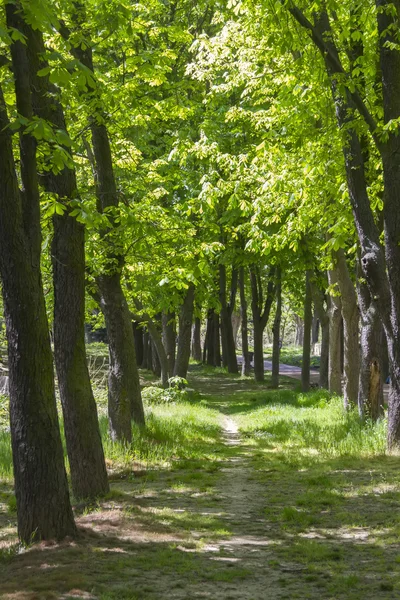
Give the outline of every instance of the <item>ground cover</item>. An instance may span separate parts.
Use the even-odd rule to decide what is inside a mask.
[[[7,433],[4,426],[0,446],[1,479],[0,494],[0,597],[6,600],[87,598],[109,600],[214,598],[218,599],[313,598],[352,599],[397,598],[400,591],[400,487],[399,458],[385,455],[385,423],[360,425],[356,415],[342,413],[340,399],[330,398],[326,392],[298,393],[295,381],[285,380],[280,391],[270,390],[268,377],[264,385],[219,371],[193,366],[190,375],[190,398],[175,404],[147,405],[148,425],[143,432],[134,431],[134,443],[130,449],[112,446],[107,438],[103,396],[98,399],[111,486],[110,495],[94,504],[73,503],[81,537],[58,544],[38,544],[23,549],[16,544],[15,503],[9,471],[2,465],[7,463]],[[147,374],[142,383],[150,383]]]

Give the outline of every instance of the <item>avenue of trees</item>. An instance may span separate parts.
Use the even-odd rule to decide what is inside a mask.
[[[61,538],[75,534],[57,412],[53,361],[62,408],[73,496],[93,499],[109,490],[96,407],[85,354],[85,323],[94,317],[106,330],[109,349],[108,404],[110,436],[116,442],[130,444],[133,420],[139,427],[146,424],[137,367],[152,368],[166,387],[171,377],[186,377],[190,359],[264,381],[264,332],[271,334],[273,363],[272,386],[279,386],[279,356],[287,306],[299,317],[303,332],[302,390],[310,389],[310,351],[318,320],[321,346],[320,385],[344,397],[344,407],[358,406],[361,419],[379,419],[384,413],[383,384],[390,375],[387,444],[391,452],[400,446],[400,0],[229,0],[151,0],[145,4],[110,0],[4,0],[0,15],[0,272],[8,348],[10,419],[19,533],[21,540]]]

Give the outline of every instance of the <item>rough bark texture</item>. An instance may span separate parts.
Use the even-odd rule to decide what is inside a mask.
[[[203,362],[211,366],[215,366],[214,363],[214,309],[209,309],[207,315],[207,321],[205,341],[204,345],[203,358]]]
[[[400,243],[400,139],[398,125],[395,130],[390,129],[388,133],[388,139],[382,155],[384,178],[384,224],[386,259],[390,292],[390,321],[386,323],[383,317],[387,337],[390,368],[391,384],[389,394],[388,437],[388,448],[400,447]],[[385,123],[394,122],[400,118],[400,52],[398,48],[398,24],[400,17],[400,0],[377,0],[376,4],[378,9],[378,26],[380,37],[380,61],[382,77],[383,102]],[[382,307],[378,305],[382,316]]]
[[[274,282],[275,268],[271,267],[268,280],[266,297],[264,303],[261,276],[259,269],[253,266],[250,270],[251,298],[252,296],[251,306],[253,319],[254,335],[254,372],[255,380],[260,382],[264,380],[264,364],[263,341],[263,333],[268,321],[275,292]]]
[[[302,318],[298,315],[295,315],[296,329],[295,345],[298,346],[303,346],[304,334],[304,322]]]
[[[179,328],[177,354],[174,370],[174,376],[185,377],[186,379],[190,357],[191,330],[194,306],[194,302],[195,286],[191,283],[188,288],[179,315]]]
[[[367,285],[363,279],[358,278],[357,285],[358,297],[361,316],[361,336],[360,338],[361,346],[358,405],[361,418],[370,418],[375,421],[384,415],[384,411],[383,383],[385,379],[384,374],[384,357],[386,350],[386,345],[383,328],[376,305],[369,292]]]
[[[302,391],[305,392],[309,391],[310,387],[310,369],[311,347],[312,308],[311,279],[311,274],[307,270],[306,275],[305,289],[304,306],[304,336],[303,343],[302,366],[301,377]]]
[[[147,370],[148,369],[149,361],[149,334],[147,329],[146,329],[143,334],[143,359],[141,365],[142,368]]]
[[[279,388],[279,377],[280,355],[281,342],[280,337],[280,331],[282,308],[282,296],[281,267],[277,268],[276,299],[276,309],[273,327],[273,340],[272,363],[272,388]]]
[[[19,192],[3,94],[0,88],[0,269],[8,345],[11,438],[17,508],[18,535],[23,542],[29,543],[34,539],[62,538],[76,533],[69,497],[55,398],[52,358],[40,268],[40,219],[36,172],[35,152],[31,153],[32,140],[21,132],[20,150],[23,192]],[[11,47],[16,85],[18,112],[28,118],[32,117],[29,84],[26,80],[29,71],[23,44],[15,42]],[[7,5],[8,26],[13,26],[14,5]]]
[[[360,362],[359,339],[359,310],[357,301],[357,297],[354,285],[350,277],[344,251],[341,249],[334,253],[334,257],[336,262],[336,270],[341,297],[341,304],[343,321],[344,347],[344,373],[343,392],[345,409],[351,405],[356,406],[358,399],[358,389]]]
[[[164,388],[168,388],[168,380],[172,373],[169,369],[169,363],[163,342],[162,335],[156,322],[147,315],[145,317],[150,334],[153,346],[152,353],[152,364],[153,372],[161,378],[161,383]]]
[[[174,370],[175,363],[176,343],[176,317],[175,312],[169,313],[162,312],[162,338],[165,350],[167,356],[169,377],[172,377]],[[201,362],[201,355],[200,360]]]
[[[241,320],[242,324],[241,328],[242,346],[242,353],[243,357],[242,366],[242,376],[250,376],[250,356],[248,346],[248,328],[247,305],[247,301],[245,291],[245,274],[244,267],[240,267],[239,274],[240,307],[241,313]]]
[[[201,337],[201,321],[200,317],[196,317],[192,329],[191,352],[193,359],[198,362],[201,362],[202,358]]]
[[[224,366],[227,366],[229,373],[238,373],[238,369],[232,323],[231,316],[232,313],[227,303],[226,290],[226,269],[225,265],[219,265],[219,297],[221,308],[220,316],[221,320],[221,332]]]
[[[57,195],[59,202],[66,202],[66,209],[63,215],[55,215],[53,219],[54,231],[52,246],[54,293],[54,323],[53,327],[55,360],[64,420],[67,449],[71,472],[72,489],[76,498],[92,498],[108,492],[109,488],[96,406],[91,386],[86,357],[84,321],[85,313],[85,227],[69,215],[71,209],[68,205],[68,201],[76,198],[77,183],[74,169],[65,168],[55,176],[50,170],[42,175],[42,184],[46,190]],[[64,115],[55,87],[50,84],[48,76],[38,77],[37,72],[48,65],[43,58],[45,50],[41,32],[25,24],[23,30],[26,37],[30,71],[34,114],[52,123],[56,130],[66,130]]]
[[[329,392],[341,395],[342,391],[341,351],[340,336],[342,316],[341,315],[341,301],[340,296],[336,295],[338,293],[337,286],[337,275],[335,271],[329,271],[328,274],[329,285],[336,288],[330,298],[329,321]]]
[[[108,380],[108,409],[111,439],[121,441],[130,442],[132,438],[131,425],[131,415],[137,424],[144,425],[144,415],[140,392],[140,385],[137,367],[130,312],[121,288],[120,274],[116,273],[112,275],[103,275],[96,277],[101,297],[100,306],[105,318],[109,343],[109,352],[110,360]]]

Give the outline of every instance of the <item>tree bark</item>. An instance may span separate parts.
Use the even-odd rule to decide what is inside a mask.
[[[174,370],[174,377],[175,375],[186,379],[190,357],[190,353],[191,331],[194,307],[194,302],[195,288],[194,284],[190,283],[185,296],[179,315],[179,324],[178,343],[176,360]]]
[[[86,357],[84,321],[85,315],[85,231],[83,225],[69,215],[72,209],[67,203],[76,197],[77,183],[74,169],[64,168],[57,176],[50,171],[44,172],[41,182],[47,191],[56,194],[59,202],[65,205],[64,215],[53,215],[54,233],[52,247],[54,291],[54,352],[60,395],[63,411],[66,441],[71,473],[72,488],[76,498],[92,498],[108,492],[109,488],[96,406],[91,386]],[[48,121],[58,130],[66,131],[63,109],[58,99],[57,90],[49,83],[48,76],[38,77],[38,71],[48,66],[44,59],[45,49],[41,32],[25,24],[21,29],[26,37],[34,113],[39,117]]]
[[[194,323],[192,330],[191,353],[194,360],[200,363],[202,359],[201,338],[201,321],[200,317],[196,317]]]
[[[203,358],[203,362],[205,362],[211,366],[215,366],[214,361],[214,309],[209,309],[207,313],[207,321],[205,341],[204,345]]]
[[[251,305],[253,319],[254,335],[254,372],[255,380],[260,382],[264,381],[264,363],[263,340],[263,334],[268,321],[275,293],[274,279],[275,270],[272,266],[270,270],[265,301],[263,303],[263,294],[260,269],[252,267],[250,270],[250,279],[252,300]]]
[[[311,337],[312,315],[312,305],[311,282],[311,275],[309,270],[306,274],[304,304],[304,335],[303,344],[302,367],[301,376],[302,392],[308,392],[310,388],[310,369],[311,347]]]
[[[341,303],[343,320],[344,348],[344,382],[343,386],[344,404],[346,409],[357,404],[358,398],[358,386],[360,366],[359,333],[359,312],[356,293],[353,282],[350,277],[344,251],[341,249],[334,253],[334,257],[336,262],[336,270],[339,287],[341,294]]]
[[[375,302],[371,297],[367,285],[363,279],[358,278],[357,285],[358,298],[361,316],[361,354],[359,380],[359,384],[358,407],[361,418],[370,418],[374,421],[383,416],[384,410],[383,384],[385,380],[384,373],[384,364],[385,342],[383,329]]]
[[[221,308],[220,319],[221,317],[221,332],[223,352],[223,359],[225,362],[224,366],[227,366],[229,373],[238,374],[238,369],[236,352],[233,334],[233,330],[230,309],[227,304],[226,291],[226,269],[225,265],[219,265],[219,297]]]
[[[328,304],[328,300],[325,296],[324,292],[318,288],[317,284],[311,281],[311,287],[313,302],[317,316],[321,326],[321,344],[320,367],[320,373],[319,384],[321,388],[329,389],[329,305],[325,308],[324,303]]]
[[[298,315],[295,315],[296,331],[295,345],[298,346],[303,346],[304,336],[304,322],[302,318]]]
[[[149,334],[147,329],[145,329],[143,333],[143,359],[140,367],[146,370],[148,369],[149,361]]]
[[[279,378],[280,356],[281,342],[280,335],[280,331],[282,308],[282,275],[281,268],[278,266],[276,274],[277,279],[276,288],[276,309],[273,327],[273,340],[272,363],[272,388],[279,388]]]
[[[341,299],[337,294],[336,289],[330,297],[329,322],[329,392],[342,395],[342,390],[341,351],[340,337],[341,323]],[[337,288],[338,284],[336,271],[328,271],[329,286]]]
[[[247,305],[247,301],[245,291],[245,274],[244,267],[240,267],[239,274],[239,280],[241,320],[242,324],[241,328],[242,344],[242,353],[243,357],[242,366],[242,376],[250,376],[250,356],[248,346],[248,328]]]
[[[176,317],[175,312],[162,312],[162,339],[165,350],[167,356],[169,377],[172,377],[174,370],[175,363],[176,341]]]
[[[144,340],[143,342],[144,335],[143,328],[140,323],[133,321],[132,324],[133,329],[135,346],[136,360],[138,366],[142,366],[144,355]]]
[[[0,87],[0,267],[8,344],[11,438],[17,511],[18,534],[22,542],[30,543],[34,540],[74,536],[76,531],[70,502],[56,407],[51,350],[40,268],[40,244],[41,240],[39,202],[36,172],[35,144],[30,135],[21,132],[20,142],[21,171],[23,186],[22,195],[18,188],[8,119],[3,94]],[[32,118],[27,59],[24,45],[17,40],[11,45],[17,100],[18,113],[28,119]],[[13,26],[15,5],[6,5],[8,26]]]

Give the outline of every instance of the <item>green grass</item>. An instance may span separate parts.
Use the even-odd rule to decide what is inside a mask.
[[[385,453],[386,422],[361,424],[355,411],[344,413],[341,399],[320,390],[303,395],[296,389],[297,383],[283,378],[281,390],[271,390],[269,375],[263,385],[193,364],[189,381],[189,401],[146,406],[146,428],[133,428],[133,441],[130,447],[110,443],[105,415],[106,393],[99,385],[95,387],[105,452],[110,475],[111,493],[91,504],[75,504],[75,511],[82,534],[78,540],[61,544],[34,546],[22,552],[17,543],[15,527],[15,499],[12,487],[9,436],[5,425],[0,433],[0,568],[2,572],[1,593],[17,598],[95,597],[104,600],[121,600],[212,597],[219,600],[268,596],[279,599],[393,600],[400,595],[400,459]],[[220,426],[227,417],[239,426],[242,438],[236,445],[223,444]],[[146,384],[155,379],[146,374]]]

